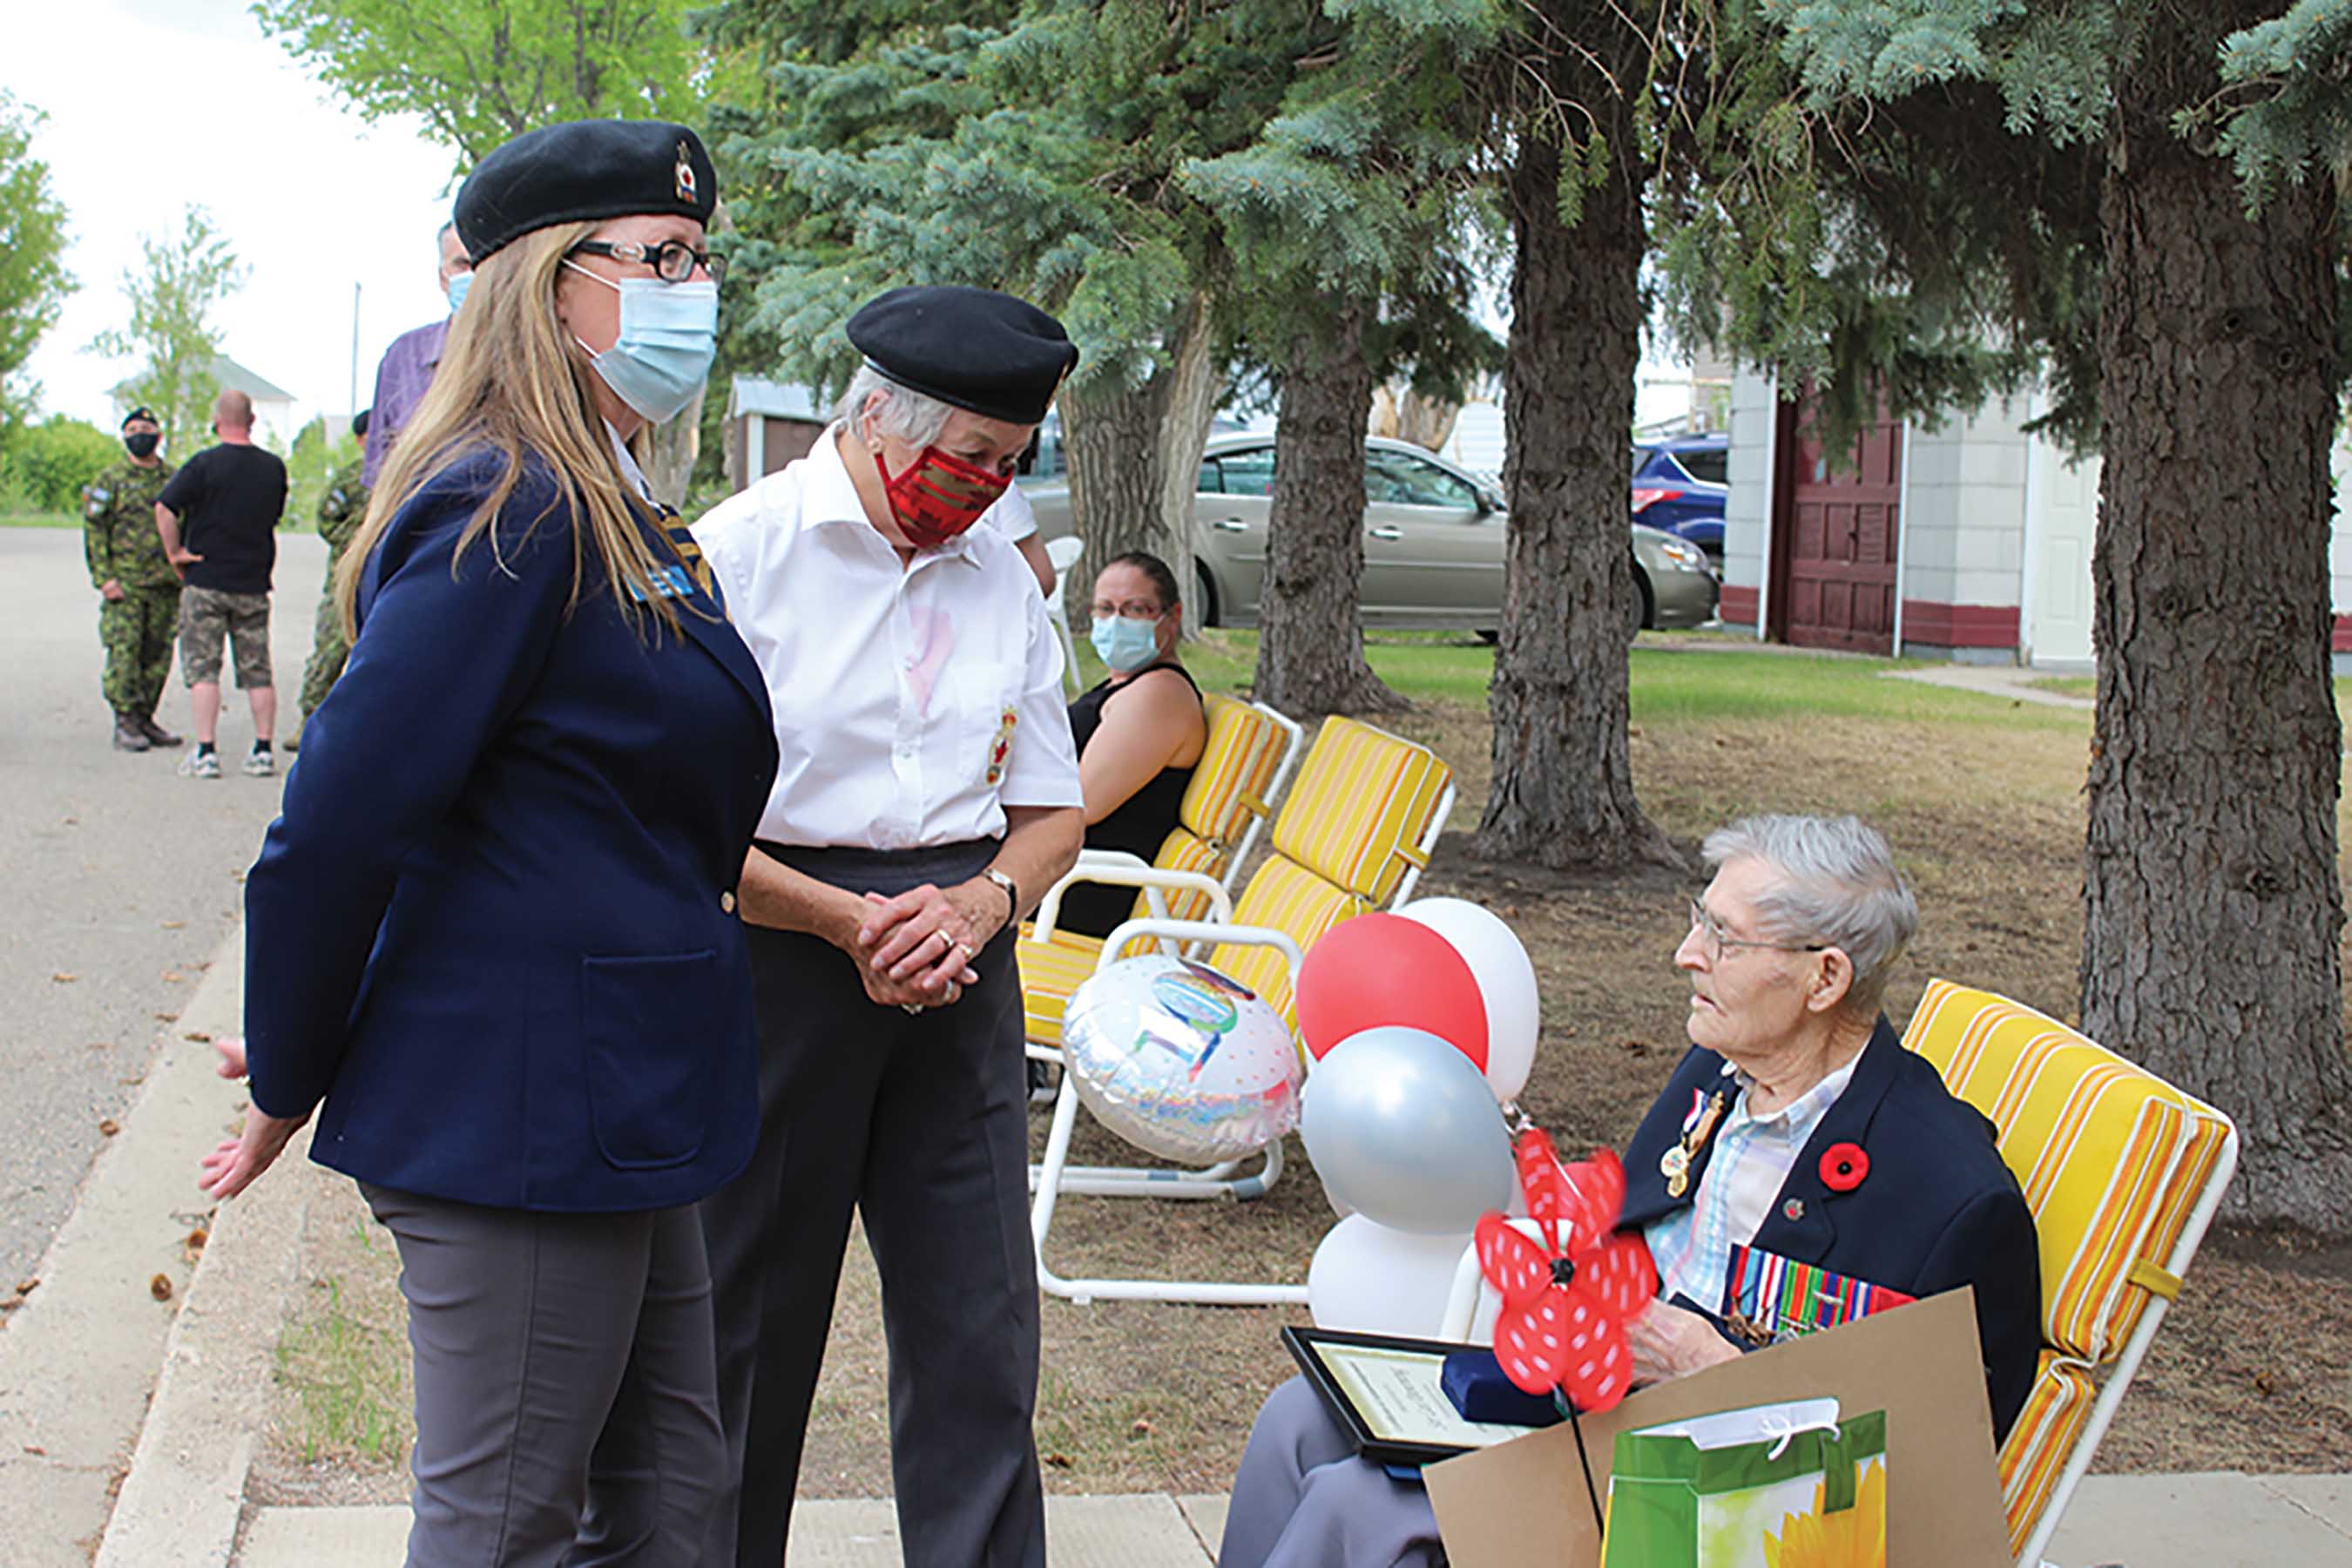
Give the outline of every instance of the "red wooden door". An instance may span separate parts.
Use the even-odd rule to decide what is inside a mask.
[[[1767,634],[1793,645],[1882,654],[1893,652],[1902,444],[1901,423],[1886,418],[1867,426],[1839,462],[1805,426],[1811,411],[1804,404],[1783,404],[1778,446],[1782,458],[1775,484],[1772,563],[1774,612]]]

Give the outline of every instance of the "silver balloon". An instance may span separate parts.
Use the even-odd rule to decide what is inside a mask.
[[[1318,1062],[1303,1090],[1300,1129],[1309,1156],[1333,1201],[1390,1229],[1426,1235],[1468,1233],[1485,1213],[1505,1211],[1515,1187],[1509,1135],[1485,1075],[1462,1052],[1433,1034],[1401,1026],[1364,1030],[1342,1041]]]
[[[1064,1014],[1063,1044],[1066,1065],[1082,1103],[1111,1131],[1138,1146],[1168,1159],[1206,1164],[1239,1158],[1278,1140],[1297,1125],[1303,1066],[1289,1029],[1277,1011],[1239,983],[1202,963],[1153,952],[1118,961],[1080,984]]]

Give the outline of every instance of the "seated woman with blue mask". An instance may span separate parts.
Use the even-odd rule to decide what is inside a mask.
[[[1199,689],[1177,658],[1182,609],[1174,575],[1165,563],[1147,552],[1134,551],[1110,561],[1096,580],[1092,608],[1091,644],[1110,671],[1104,681],[1070,702],[1068,711],[1080,764],[1089,849],[1126,851],[1150,863],[1178,822],[1179,808],[1206,743],[1206,720]],[[1106,936],[1133,912],[1135,889],[1079,881],[1066,890],[1056,925],[1094,936]]]

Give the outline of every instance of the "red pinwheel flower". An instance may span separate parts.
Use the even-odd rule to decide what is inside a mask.
[[[1562,1167],[1547,1133],[1531,1128],[1521,1136],[1516,1155],[1530,1214],[1546,1240],[1540,1247],[1501,1215],[1489,1214],[1477,1225],[1475,1242],[1483,1275],[1503,1298],[1493,1342],[1498,1363],[1514,1385],[1533,1394],[1560,1389],[1580,1412],[1613,1408],[1630,1388],[1632,1361],[1626,1326],[1656,1293],[1658,1277],[1644,1241],[1615,1231],[1627,1184],[1618,1156],[1605,1149],[1572,1167]]]
[[[1843,1142],[1831,1146],[1819,1162],[1818,1173],[1824,1186],[1835,1193],[1849,1193],[1856,1189],[1867,1176],[1870,1165],[1868,1155],[1857,1143]]]

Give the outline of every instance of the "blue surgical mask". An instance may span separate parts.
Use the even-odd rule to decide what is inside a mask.
[[[1094,619],[1089,642],[1104,663],[1116,673],[1130,673],[1150,665],[1159,654],[1158,623],[1117,616]]]
[[[664,423],[682,412],[704,388],[715,358],[718,285],[709,280],[671,283],[654,279],[629,279],[614,282],[567,260],[565,265],[615,289],[621,295],[619,332],[613,346],[600,353],[589,349],[595,372],[629,407],[653,423]]]
[[[472,274],[469,270],[457,274],[451,278],[446,287],[446,295],[450,312],[454,315],[460,307],[470,287]]]

